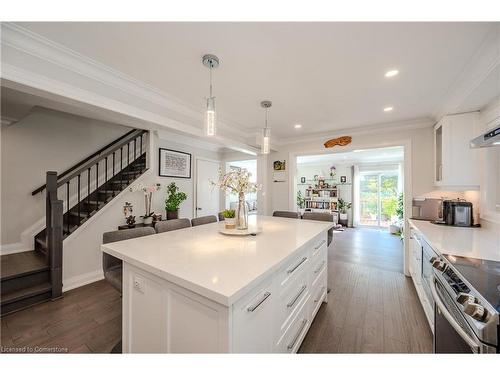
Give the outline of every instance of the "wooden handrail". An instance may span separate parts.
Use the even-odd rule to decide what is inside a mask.
[[[137,129],[133,129],[117,139],[105,146],[59,175],[58,178],[57,187],[61,186],[75,177],[91,166],[95,164],[100,160],[111,154],[134,139],[148,132],[147,130]],[[36,195],[46,189],[46,183],[32,192],[32,195]]]

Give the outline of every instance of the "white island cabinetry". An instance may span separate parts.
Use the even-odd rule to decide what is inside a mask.
[[[263,217],[252,218],[262,229],[262,233],[254,237],[227,237],[218,233],[217,223],[105,245],[102,250],[124,261],[123,286],[123,352],[130,353],[229,353],[293,353],[297,351],[322,303],[327,299],[327,232],[332,224],[303,220]]]

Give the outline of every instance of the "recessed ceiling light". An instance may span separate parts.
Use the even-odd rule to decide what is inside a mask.
[[[391,112],[393,109],[393,107],[389,106],[387,107],[386,107],[382,110],[385,112]]]
[[[301,124],[295,124],[294,127],[295,129],[299,129],[303,127],[302,126]]]
[[[399,71],[394,69],[395,70],[390,70],[385,73],[385,77],[387,77],[388,78],[393,77],[399,74]]]

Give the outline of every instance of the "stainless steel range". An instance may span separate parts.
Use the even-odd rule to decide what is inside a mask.
[[[500,262],[448,255],[444,255],[431,260],[434,270],[430,289],[435,303],[435,318],[434,349],[435,353],[500,353],[500,328],[499,324],[500,304]]]

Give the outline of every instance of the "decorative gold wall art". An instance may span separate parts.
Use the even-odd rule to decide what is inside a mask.
[[[351,143],[352,139],[352,137],[350,136],[344,136],[340,137],[332,139],[329,140],[324,143],[325,148],[330,148],[338,145],[339,146],[345,146]]]

